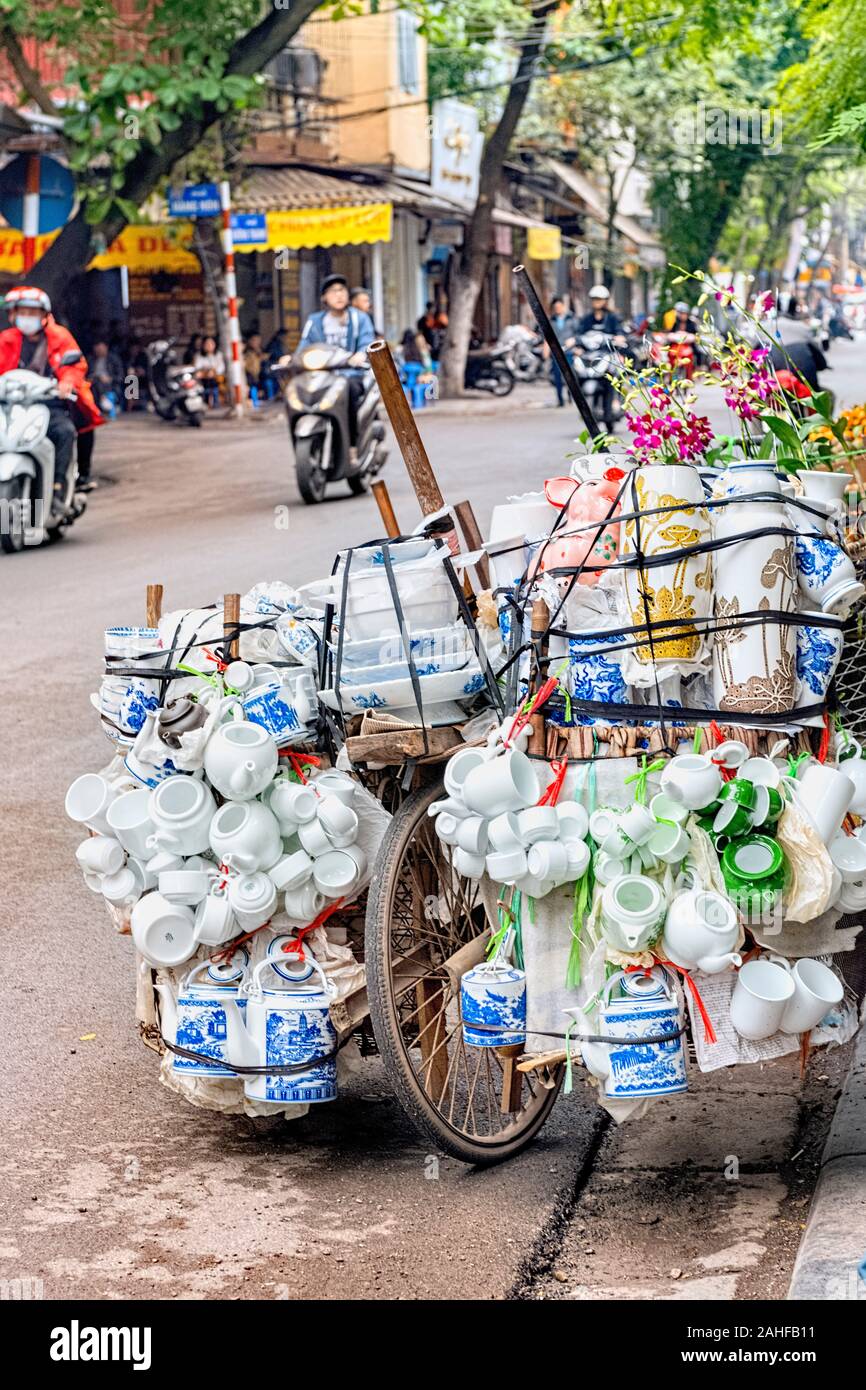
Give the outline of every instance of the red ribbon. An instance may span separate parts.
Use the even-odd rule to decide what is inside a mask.
[[[321,763],[321,758],[311,754],[299,754],[291,749],[279,749],[279,756],[289,759],[292,765],[291,769],[298,777],[301,782],[306,785],[308,780],[303,771],[303,765],[319,767]]]
[[[556,677],[548,677],[536,694],[529,708],[523,711],[519,711],[515,717],[510,730],[504,741],[506,748],[526,725],[534,712],[543,705],[557,687],[558,681]]]
[[[556,806],[568,767],[568,761],[567,756],[551,762],[551,770],[556,774],[545,790],[537,803],[538,806]]]
[[[829,750],[830,730],[829,714],[825,711],[824,716],[824,727],[821,738],[819,749],[816,756],[818,761],[822,764],[826,762]]]
[[[671,961],[657,958],[660,964],[680,972],[693,997],[695,1004],[704,1027],[705,1038],[708,1044],[716,1044],[717,1038],[713,1026],[697,986],[687,970]]]
[[[345,907],[345,899],[340,898],[322,910],[312,922],[296,931],[292,940],[285,943],[280,950],[289,955],[296,955],[301,962],[305,959],[303,944],[304,937],[321,926],[334,914]]]

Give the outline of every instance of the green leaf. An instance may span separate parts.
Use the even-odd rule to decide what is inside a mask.
[[[832,412],[832,397],[829,391],[824,390],[817,392],[813,392],[811,402],[816,412],[825,420],[830,421]]]
[[[768,414],[760,417],[762,421],[766,426],[786,447],[790,452],[796,454],[801,450],[801,442],[796,428],[788,421],[784,420],[777,416]]]

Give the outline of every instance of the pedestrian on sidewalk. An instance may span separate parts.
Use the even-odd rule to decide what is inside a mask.
[[[576,340],[576,320],[574,315],[568,308],[564,299],[558,295],[552,300],[550,308],[551,321],[557,338],[565,351],[570,364],[573,360],[573,351]],[[563,376],[558,364],[551,354],[548,345],[544,344],[544,357],[550,359],[550,375],[556,394],[558,407],[565,406],[564,381]]]

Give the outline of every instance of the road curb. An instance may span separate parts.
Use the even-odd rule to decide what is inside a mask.
[[[823,1300],[866,1299],[866,1283],[857,1272],[866,1257],[866,1032],[865,1028],[859,1033],[825,1148],[818,1182],[813,1199],[808,1222],[797,1256],[788,1295],[789,1300]]]

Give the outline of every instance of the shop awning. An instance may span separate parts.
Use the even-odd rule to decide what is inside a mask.
[[[577,195],[585,206],[589,215],[604,226],[609,222],[604,196],[581,170],[548,157],[544,162],[546,166],[557,178]],[[632,218],[616,212],[613,217],[614,227],[629,241],[640,249],[661,248],[658,238]]]
[[[392,234],[392,204],[385,202],[359,206],[319,207],[268,211],[265,215],[267,238],[264,243],[236,245],[236,252],[241,253],[271,249],[294,249],[390,242]]]
[[[92,259],[87,269],[103,270],[125,267],[134,274],[161,271],[177,274],[201,273],[201,265],[195,254],[188,249],[193,240],[194,228],[191,222],[177,222],[168,227],[153,225],[129,225],[105,251]],[[12,228],[0,228],[0,272],[18,275],[24,272],[23,233]],[[40,258],[60,233],[60,231],[36,238],[36,257]]]

